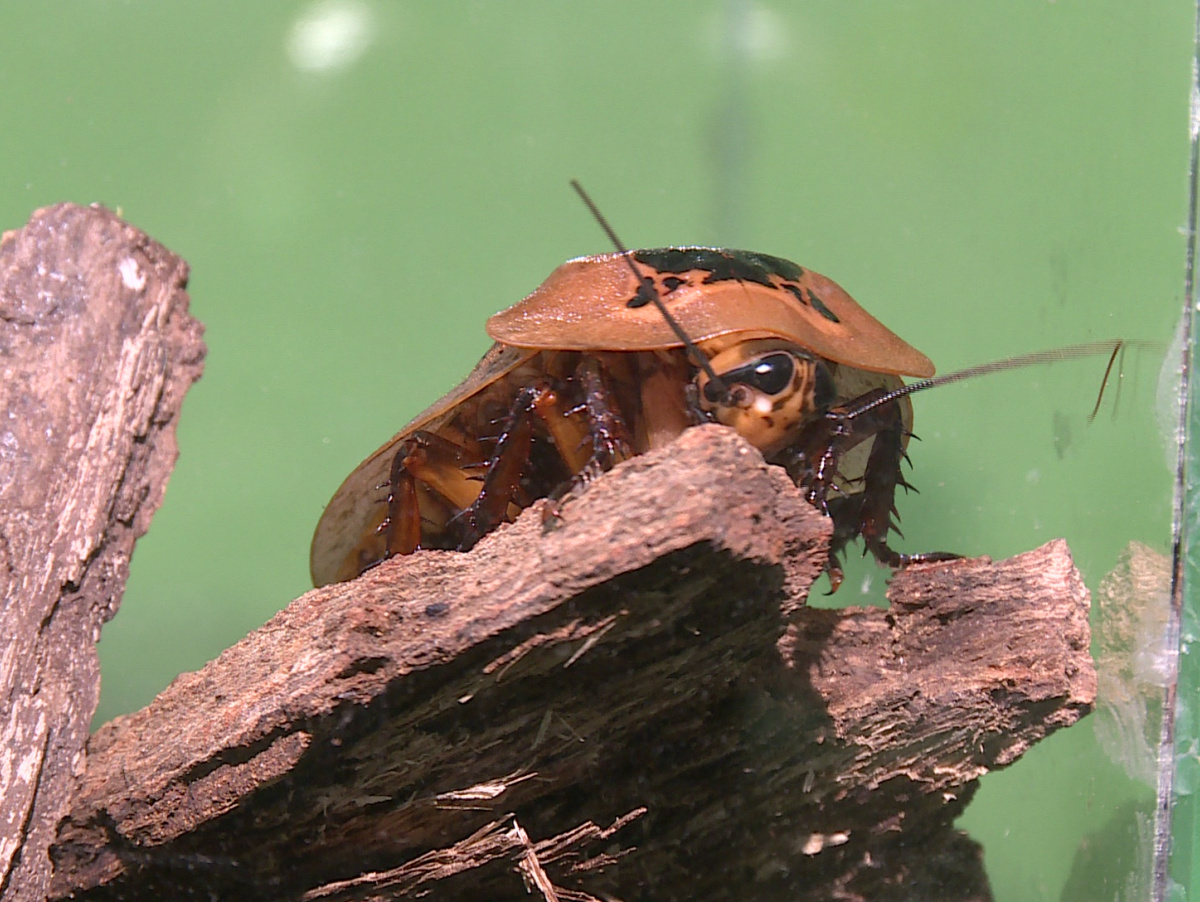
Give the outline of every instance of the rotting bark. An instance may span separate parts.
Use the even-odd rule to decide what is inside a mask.
[[[0,490],[0,637],[0,699],[3,763],[0,767],[0,900],[42,900],[49,888],[51,864],[47,851],[74,789],[98,696],[99,676],[95,645],[102,624],[114,615],[124,587],[130,553],[161,501],[176,454],[174,428],[185,391],[200,375],[204,353],[200,325],[187,314],[187,266],[182,260],[105,209],[63,204],[37,211],[25,227],[0,238]]]
[[[89,744],[87,773],[54,849],[56,894],[98,898],[394,899],[422,895],[460,899],[543,899],[990,899],[977,845],[951,827],[986,770],[1010,763],[1033,742],[1084,715],[1094,702],[1095,677],[1088,651],[1087,595],[1062,541],[1000,563],[974,560],[915,567],[894,576],[890,609],[814,610],[802,605],[825,560],[829,527],[781,472],[726,429],[702,426],[666,448],[624,463],[554,510],[541,503],[467,553],[431,552],[387,561],[353,582],[311,591],[199,672],[181,676],[146,709],[103,726]]]

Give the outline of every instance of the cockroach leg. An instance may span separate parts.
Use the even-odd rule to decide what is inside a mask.
[[[805,490],[808,500],[831,517],[834,523],[828,570],[833,592],[843,579],[840,558],[846,546],[857,537],[861,537],[865,547],[880,563],[895,569],[911,564],[958,559],[959,555],[943,552],[900,554],[887,545],[888,532],[900,533],[895,521],[895,492],[898,487],[911,490],[901,471],[901,461],[905,458],[904,445],[905,427],[899,403],[894,400],[868,409],[852,418],[845,415],[844,408],[832,409],[825,417],[810,424],[779,463],[783,464],[795,482]],[[839,493],[836,481],[839,463],[846,452],[868,439],[874,439],[862,479],[862,491]],[[855,399],[852,406],[862,411],[874,395],[884,395],[881,389]]]
[[[410,553],[420,547],[422,530],[418,483],[423,484],[446,500],[448,504],[457,509],[471,504],[479,492],[480,483],[470,476],[470,456],[457,444],[433,433],[421,430],[413,433],[398,446],[390,467],[387,517],[380,526],[385,538],[388,555]]]
[[[589,459],[588,443],[587,439],[588,431],[585,419],[582,415],[582,408],[563,411],[556,406],[548,412],[543,421],[546,431],[553,443],[555,451],[571,475],[577,474],[587,466]]]
[[[528,468],[533,441],[535,421],[549,422],[551,417],[562,417],[562,406],[560,397],[550,380],[541,380],[535,384],[523,387],[517,392],[504,429],[498,440],[480,490],[472,503],[464,507],[449,525],[457,531],[457,548],[467,551],[483,536],[508,519],[509,507],[518,496],[522,477]]]
[[[908,491],[916,491],[904,478],[900,468],[900,460],[905,457],[901,439],[903,432],[901,424],[898,420],[894,426],[877,435],[864,477],[865,487],[862,497],[862,509],[859,515],[859,526],[864,543],[880,563],[895,569],[919,563],[941,562],[961,559],[961,554],[946,552],[925,552],[909,554],[896,552],[889,547],[886,540],[889,530],[901,534],[892,518],[900,519],[894,504],[895,488],[901,487]]]
[[[887,534],[893,530],[899,532],[892,517],[896,515],[895,493],[898,486],[905,484],[901,470],[903,425],[898,407],[895,403],[880,408],[884,424],[875,435],[863,477],[863,489],[855,526],[862,538],[866,550],[872,553],[880,562],[893,566],[892,559],[899,556],[887,546]]]
[[[615,403],[615,396],[605,376],[602,365],[594,356],[585,355],[576,372],[583,392],[584,404],[588,420],[591,443],[590,458],[585,466],[576,472],[585,481],[608,469],[633,455],[628,428]]]
[[[391,474],[388,480],[388,516],[378,525],[384,536],[389,557],[393,554],[411,554],[421,546],[421,511],[416,499],[416,479],[404,466],[405,450],[403,444],[391,460]]]
[[[548,436],[565,466],[575,477],[567,486],[583,481],[632,455],[624,422],[611,399],[612,395],[600,363],[587,356],[575,376],[579,386],[577,409],[566,409],[567,391],[548,377],[518,390],[481,478],[473,477],[474,493],[468,500],[451,499],[459,509],[446,525],[453,547],[466,551],[498,525],[510,519],[513,507],[526,507],[531,500],[524,481],[528,476],[535,439]],[[480,469],[466,462],[460,465],[466,472]],[[441,494],[440,484],[429,485]],[[425,481],[420,473],[413,474]]]
[[[689,425],[700,425],[706,423],[715,422],[715,416],[706,412],[700,404],[700,389],[692,380],[685,385],[683,394],[685,413],[689,421]]]
[[[390,471],[387,515],[380,528],[385,537],[386,555],[409,554],[420,548],[421,530],[421,519],[417,496],[416,479],[405,466],[404,461],[407,456],[403,444],[393,458]]]
[[[808,424],[801,432],[797,439],[771,458],[770,462],[782,465],[794,483],[804,490],[806,500],[827,515],[832,516],[829,493],[839,491],[836,481],[838,474],[838,465],[843,455],[860,442],[871,437],[872,432],[858,428],[860,423],[841,416],[834,410]]]

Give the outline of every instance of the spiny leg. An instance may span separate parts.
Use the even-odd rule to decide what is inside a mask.
[[[904,427],[897,410],[895,420],[876,435],[864,474],[861,508],[858,514],[857,527],[866,547],[879,562],[894,569],[902,568],[911,564],[955,560],[961,558],[959,554],[944,552],[898,553],[887,545],[887,535],[890,530],[902,535],[891,518],[900,519],[895,507],[895,492],[898,486],[908,490],[916,490],[903,478],[900,463],[906,457],[903,446]]]
[[[833,529],[826,569],[831,585],[830,594],[836,592],[843,579],[841,554],[845,546],[857,536],[857,526],[862,499],[860,494],[843,494],[837,483],[838,469],[842,456],[853,447],[871,436],[869,425],[841,416],[839,409],[827,412],[825,416],[808,424],[794,442],[777,455],[772,461],[783,466],[795,484],[804,491],[806,500],[832,520]]]
[[[518,391],[506,420],[505,427],[498,440],[477,497],[452,520],[450,526],[456,530],[458,550],[468,550],[481,538],[507,519],[509,506],[516,498],[530,458],[536,420],[548,421],[551,417],[562,416],[560,398],[550,380],[541,380]]]
[[[830,516],[834,525],[828,569],[833,592],[842,580],[840,556],[847,544],[861,535],[865,548],[881,563],[894,569],[917,563],[958,559],[959,555],[942,552],[907,554],[897,553],[887,545],[888,532],[896,530],[895,492],[897,487],[912,488],[903,478],[900,466],[904,457],[904,421],[898,401],[893,401],[868,410],[851,419],[844,415],[844,408],[836,408],[808,427],[783,462],[793,479],[805,489],[808,500]],[[874,441],[861,479],[863,487],[861,492],[839,492],[835,481],[841,459],[852,448],[873,437]],[[875,390],[854,400],[853,406],[861,410],[874,395],[883,395],[883,390]]]
[[[582,397],[577,407],[566,409],[566,391],[549,378],[523,388],[517,393],[494,451],[478,497],[453,520],[458,529],[458,547],[465,551],[507,518],[510,505],[520,500],[523,479],[527,477],[533,443],[540,425],[552,440],[556,453],[574,477],[565,487],[573,486],[633,455],[625,422],[617,408],[602,363],[591,355],[584,355],[574,373]],[[586,423],[580,423],[579,412],[586,413]]]
[[[865,550],[871,552],[879,562],[894,568],[902,566],[908,562],[907,557],[892,550],[887,544],[888,533],[893,530],[901,534],[892,517],[899,518],[895,506],[895,493],[898,486],[908,487],[901,472],[901,461],[903,457],[903,425],[897,409],[894,419],[876,433],[863,477],[863,489],[854,527],[864,542]]]
[[[583,406],[586,412],[591,443],[591,453],[588,462],[578,473],[585,481],[633,455],[628,428],[616,405],[614,393],[606,378],[602,364],[594,356],[585,356],[576,372],[583,391]]]
[[[574,372],[574,381],[578,387],[577,404],[556,417],[552,412],[545,420],[547,429],[554,441],[556,451],[573,478],[552,493],[550,497],[559,497],[633,455],[632,444],[626,422],[615,401],[616,396],[603,363],[591,355],[584,355]]]
[[[421,518],[417,494],[416,480],[404,462],[410,455],[402,444],[393,458],[390,470],[387,516],[381,527],[385,537],[386,555],[410,554],[418,549],[421,543]]]
[[[467,451],[455,443],[432,432],[418,430],[399,445],[390,467],[387,517],[381,527],[385,535],[387,555],[408,554],[422,547],[423,529],[418,491],[418,482],[428,487],[457,510],[472,504],[479,491],[479,482],[470,475],[472,461]]]
[[[408,553],[423,546],[428,531],[420,516],[419,499],[444,499],[453,514],[445,521],[440,546],[468,550],[485,535],[510,518],[512,505],[523,506],[532,498],[547,493],[547,487],[528,483],[535,438],[549,438],[557,455],[574,478],[566,484],[570,487],[632,455],[624,422],[616,408],[600,363],[586,355],[574,375],[580,391],[571,393],[579,402],[574,409],[566,409],[564,393],[554,379],[544,378],[517,391],[488,459],[481,461],[456,444],[429,432],[417,432],[400,446],[391,468],[388,517],[384,524],[388,554]],[[431,491],[422,496],[421,486]]]

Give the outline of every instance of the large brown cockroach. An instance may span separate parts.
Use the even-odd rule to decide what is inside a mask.
[[[623,460],[661,446],[695,423],[716,422],[732,427],[789,475],[835,525],[828,573],[835,589],[841,577],[838,554],[857,537],[880,563],[893,567],[954,555],[898,553],[889,547],[896,487],[907,487],[900,467],[912,428],[911,392],[993,370],[1117,350],[1118,341],[1085,345],[989,364],[935,379],[932,361],[873,318],[832,280],[781,258],[742,250],[680,247],[601,254],[567,261],[527,298],[490,318],[485,328],[495,343],[464,381],[416,418],[355,469],[336,492],[317,526],[311,549],[311,573],[316,586],[347,580],[389,556],[425,549],[466,549],[539,498],[556,497]],[[901,375],[924,380],[906,386]]]

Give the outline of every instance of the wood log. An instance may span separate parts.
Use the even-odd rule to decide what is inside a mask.
[[[419,895],[459,899],[746,899],[989,899],[979,848],[951,827],[984,772],[1010,763],[1035,741],[1087,713],[1095,699],[1095,675],[1088,652],[1087,593],[1061,540],[995,565],[984,559],[912,567],[894,575],[887,609],[816,610],[803,603],[827,559],[829,526],[785,477],[732,432],[700,426],[665,449],[627,461],[557,506],[540,503],[466,553],[426,552],[384,562],[353,582],[312,590],[200,671],[180,677],[146,708],[102,727],[89,744],[87,773],[53,849],[56,897],[119,898],[396,899]]]
[[[25,227],[0,237],[0,412],[0,588],[4,602],[0,609],[0,709],[4,757],[0,767],[0,900],[44,900],[52,871],[47,851],[73,793],[100,687],[95,641],[119,604],[135,539],[144,533],[161,500],[176,456],[174,429],[184,392],[200,375],[204,353],[200,325],[188,315],[187,264],[106,209],[63,204],[37,211]]]

